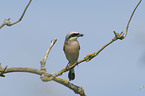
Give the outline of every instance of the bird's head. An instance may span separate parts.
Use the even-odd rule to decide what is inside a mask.
[[[70,32],[66,35],[65,40],[65,42],[72,41],[76,41],[78,37],[82,37],[84,35],[79,33],[80,32]]]

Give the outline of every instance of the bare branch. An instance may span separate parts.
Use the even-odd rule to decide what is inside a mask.
[[[126,28],[126,33],[124,37],[126,37],[128,32],[129,25],[135,12],[138,7],[140,4],[142,0],[140,0],[138,4],[136,6],[131,15]]]
[[[39,71],[41,70],[30,68],[19,67],[15,67],[13,68],[7,68],[5,72],[4,71],[4,75],[6,73],[19,72],[24,72],[33,73],[39,75],[43,74]]]
[[[45,67],[46,61],[48,57],[48,55],[51,49],[54,45],[57,40],[58,39],[53,39],[55,40],[52,40],[50,45],[46,52],[46,53],[44,57],[40,62],[41,64],[41,68],[39,69],[45,73],[46,72],[46,68]]]
[[[46,52],[45,56],[44,57],[44,58],[45,63],[48,57],[48,55],[51,49],[57,40],[58,39],[53,39],[55,40],[52,40],[50,45]]]
[[[25,9],[22,15],[17,21],[12,23],[8,20],[10,20],[10,17],[9,19],[5,19],[3,23],[0,27],[0,30],[3,26],[8,25],[6,26],[11,26],[21,21],[26,11],[32,0],[30,0]]]
[[[54,77],[56,78],[52,78],[54,79],[52,80],[63,85],[74,91],[76,94],[80,94],[82,96],[86,96],[82,87],[77,86],[69,82],[68,81],[58,77]],[[3,73],[3,74],[15,72],[25,72],[32,73],[38,75],[42,76],[41,75],[44,73],[40,71],[41,70],[30,68],[16,67],[14,68],[7,68]],[[48,77],[52,74],[47,73],[46,72],[47,76]],[[2,72],[2,69],[0,69],[0,72]]]
[[[80,94],[80,96],[86,96],[86,95],[83,88],[75,85],[73,84],[68,81],[58,77],[54,77],[56,78],[53,78],[53,80],[67,87],[72,90],[77,94]]]

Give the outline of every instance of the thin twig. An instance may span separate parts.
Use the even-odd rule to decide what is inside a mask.
[[[136,6],[131,15],[126,28],[126,32],[125,37],[127,36],[129,25],[135,12],[138,7],[140,4],[142,0],[140,0],[138,4]]]
[[[40,62],[41,64],[41,68],[39,69],[45,73],[46,72],[46,68],[45,67],[46,61],[48,57],[48,55],[51,49],[54,45],[57,40],[58,39],[53,39],[55,40],[52,40],[50,45],[46,52],[46,53],[44,57]]]
[[[6,26],[11,26],[21,21],[26,11],[32,0],[30,0],[25,9],[23,12],[22,16],[16,21],[12,23],[8,20],[10,20],[10,17],[9,19],[5,19],[3,23],[0,27],[0,30],[3,26],[8,25]]]
[[[51,49],[57,40],[58,39],[53,39],[55,40],[52,40],[50,45],[46,52],[45,56],[44,57],[44,58],[45,63],[48,57],[48,55]]]

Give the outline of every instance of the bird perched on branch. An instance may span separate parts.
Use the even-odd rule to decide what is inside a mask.
[[[78,37],[82,37],[84,35],[79,33],[79,32],[70,32],[66,35],[63,49],[66,57],[69,62],[68,64],[71,66],[72,65],[77,62],[79,55],[80,46],[78,41],[77,40]],[[70,69],[72,70],[69,70],[68,76],[69,80],[70,81],[75,79],[75,74],[74,69]]]

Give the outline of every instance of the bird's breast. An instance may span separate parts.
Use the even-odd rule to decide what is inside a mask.
[[[75,63],[78,59],[79,55],[79,51],[80,47],[78,42],[77,41],[75,42],[70,42],[67,44],[65,44],[64,49],[64,50],[66,57],[70,63],[71,64]]]

